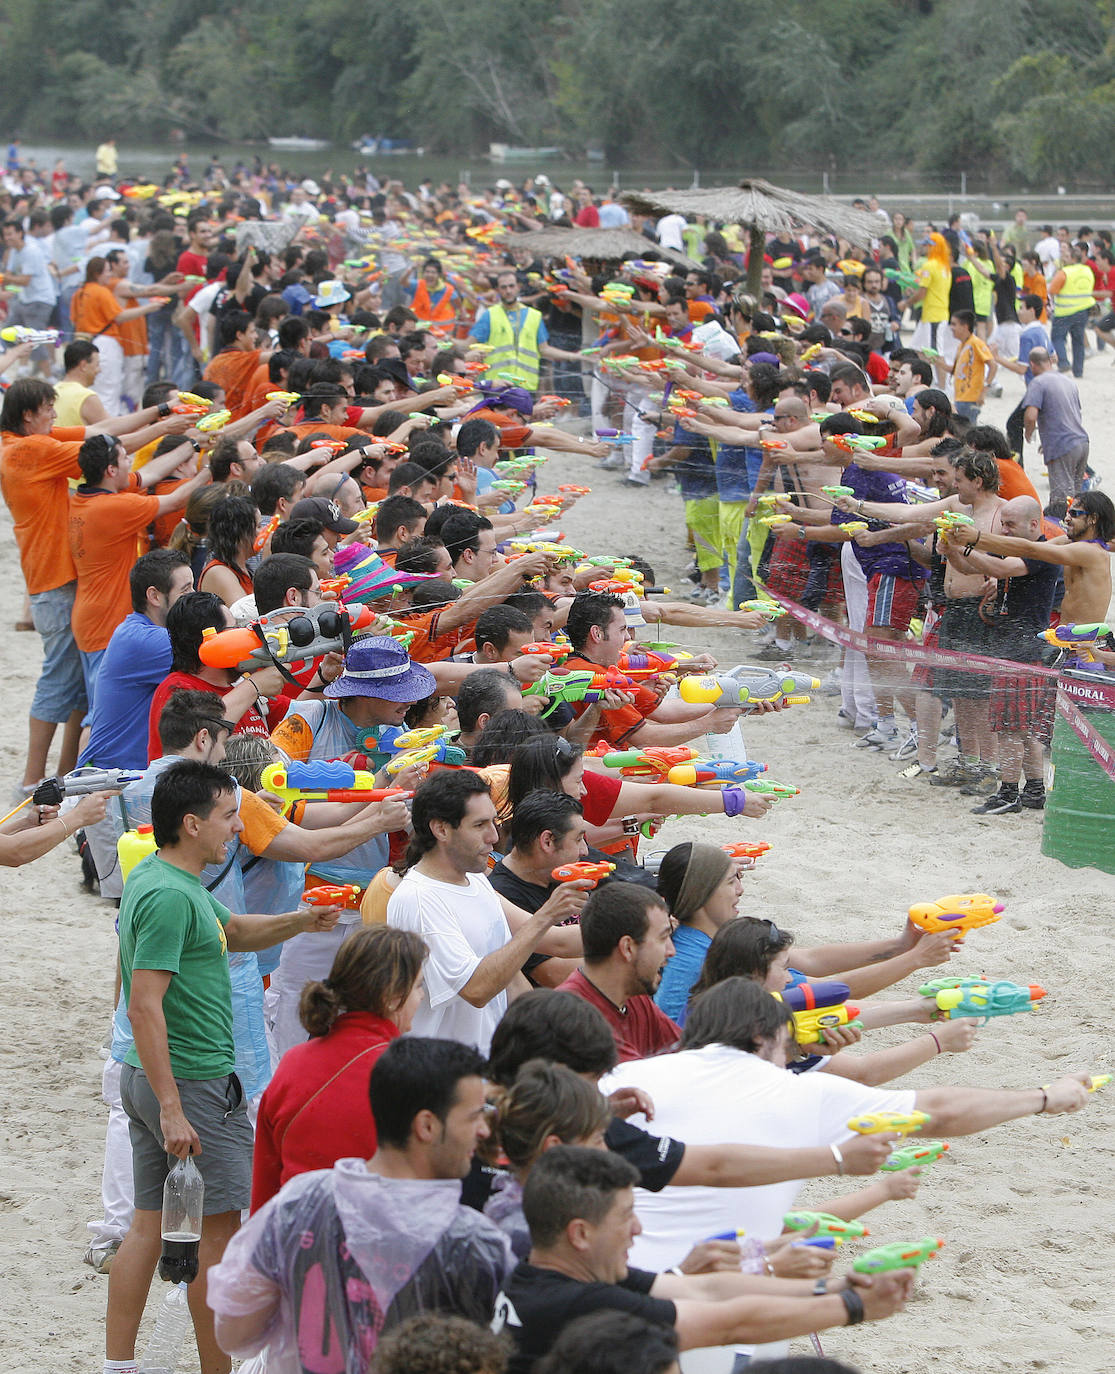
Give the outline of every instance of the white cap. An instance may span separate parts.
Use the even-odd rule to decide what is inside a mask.
[[[98,185],[93,192],[92,199],[106,199],[117,200],[121,198],[120,194],[114,189],[107,185]]]

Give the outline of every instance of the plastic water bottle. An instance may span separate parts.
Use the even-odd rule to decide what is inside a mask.
[[[172,1283],[189,1283],[197,1276],[199,1264],[199,1248],[202,1226],[204,1187],[203,1179],[191,1156],[177,1162],[165,1180],[161,1223],[162,1250],[159,1262],[159,1278]]]
[[[191,1317],[188,1305],[186,1283],[179,1283],[172,1286],[164,1295],[150,1340],[139,1365],[144,1374],[174,1374],[179,1362],[187,1333],[191,1326]]]

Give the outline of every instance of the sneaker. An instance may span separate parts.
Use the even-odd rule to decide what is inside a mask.
[[[873,748],[881,750],[891,749],[899,743],[899,731],[894,727],[887,729],[876,725],[872,730],[853,743],[853,747],[864,749]]]
[[[895,751],[888,756],[893,761],[903,761],[911,758],[917,754],[918,734],[917,725],[912,723],[906,737]]]
[[[828,696],[837,696],[842,694],[842,669],[838,667],[829,672],[822,680],[821,685],[817,690],[820,694]]]
[[[1017,790],[1009,796],[1003,794],[1002,790],[997,790],[995,794],[988,797],[980,804],[971,808],[972,814],[983,815],[996,815],[1020,813],[1022,806]]]
[[[102,1274],[107,1274],[110,1270],[112,1262],[119,1247],[120,1241],[113,1241],[109,1246],[94,1248],[91,1244],[86,1250],[83,1256],[83,1263],[92,1267],[95,1273]]]
[[[933,786],[959,786],[972,782],[979,774],[979,767],[973,767],[957,759],[943,768],[939,767],[930,781]]]
[[[919,761],[915,760],[899,772],[898,776],[908,780],[914,780],[920,777],[927,777],[932,783],[937,775],[937,766],[927,767],[923,766]]]
[[[1046,801],[1046,796],[1044,784],[1041,780],[1031,780],[1026,782],[1019,795],[1020,805],[1028,809],[1044,809]]]
[[[988,797],[999,791],[1000,781],[998,770],[981,764],[976,772],[975,776],[960,786],[961,795]]]
[[[627,460],[622,454],[614,453],[599,461],[596,466],[599,470],[614,471],[623,471],[627,466]]]
[[[854,720],[854,718],[842,709],[837,713],[836,723],[839,728],[848,729],[864,728]]]
[[[759,662],[792,663],[794,652],[792,647],[784,648],[775,643],[770,644],[752,655],[754,660]]]
[[[629,475],[624,478],[624,484],[641,488],[648,487],[651,481],[650,473],[636,475]]]

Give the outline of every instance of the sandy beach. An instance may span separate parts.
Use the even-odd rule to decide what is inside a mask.
[[[1114,1072],[1110,983],[1115,944],[1108,925],[1115,880],[1093,869],[1070,870],[1040,854],[1041,812],[980,819],[969,814],[973,799],[904,781],[886,756],[851,750],[852,733],[836,728],[838,698],[818,697],[812,703],[747,727],[748,754],[770,764],[770,777],[803,789],[760,822],[695,819],[669,822],[651,847],[664,848],[684,838],[764,838],[774,846],[746,881],[741,912],[770,916],[804,943],[897,935],[910,904],[963,890],[993,892],[1007,905],[999,924],[975,933],[941,973],[981,974],[1044,985],[1049,994],[1034,1013],[990,1023],[968,1054],[934,1061],[903,1084],[1033,1087],[1070,1070]],[[916,1199],[890,1205],[869,1218],[873,1243],[942,1235],[947,1248],[924,1269],[917,1297],[904,1315],[881,1325],[824,1337],[825,1352],[878,1374],[923,1374],[938,1367],[1087,1374],[1110,1368],[1115,1254],[1109,1248],[1115,1193],[1109,1147],[1114,1085],[1076,1116],[1024,1120],[962,1140],[926,1176]],[[10,1030],[0,1053],[4,1101],[0,1121],[0,1250],[8,1276],[3,1303],[8,1371],[88,1374],[101,1368],[107,1282],[82,1263],[87,1221],[98,1213],[105,1110],[100,1103],[101,1051],[111,1012],[115,938],[111,905],[82,893],[73,850],[58,850],[26,868],[5,871],[7,925],[0,979]],[[572,545],[596,552],[639,552],[652,562],[662,583],[685,589],[681,502],[668,479],[636,493],[588,461],[562,455],[548,463],[545,480],[586,482],[595,489],[562,524]],[[27,710],[39,668],[39,638],[12,632],[22,590],[8,512],[0,509],[0,575],[11,590],[0,645],[0,705],[10,722],[0,752],[5,797],[23,762]],[[1094,466],[1115,492],[1115,380],[1110,351],[1090,358],[1081,386]],[[714,652],[725,666],[749,660],[755,635],[682,629],[661,636]],[[1003,373],[1004,397],[989,402],[982,418],[1001,425],[1021,394],[1021,378]],[[806,1187],[802,1205],[816,1206],[836,1194],[829,1180]],[[903,1028],[872,1034],[870,1048],[885,1047],[916,1032]],[[1026,465],[1044,498],[1047,488],[1034,444]],[[164,1288],[156,1279],[139,1350]],[[181,1369],[197,1371],[196,1352],[188,1345]],[[894,991],[910,996],[917,978]]]

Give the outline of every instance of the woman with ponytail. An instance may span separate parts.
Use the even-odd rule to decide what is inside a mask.
[[[711,844],[686,842],[676,846],[664,856],[658,875],[658,890],[677,925],[672,937],[676,953],[667,963],[655,999],[658,1006],[679,1025],[683,1025],[691,987],[699,975],[709,947],[718,931],[736,919],[742,890],[738,865],[723,849]]]
[[[307,983],[301,994],[300,1017],[311,1039],[286,1051],[260,1102],[255,1141],[251,1209],[254,1213],[295,1174],[330,1167],[339,1159],[356,1156],[367,1158],[376,1152],[376,1134],[369,1101],[369,1079],[374,1064],[393,1040],[409,1029],[422,995],[422,966],[429,950],[414,933],[381,926],[360,929],[340,946],[327,979]]]
[[[483,1213],[507,1234],[517,1260],[525,1260],[531,1248],[530,1237],[521,1206],[523,1184],[532,1167],[546,1150],[563,1143],[605,1150],[604,1134],[612,1117],[608,1103],[594,1084],[564,1065],[537,1059],[522,1064],[511,1087],[497,1088],[492,1103],[495,1110],[491,1147],[506,1158],[511,1170],[498,1176]]]

